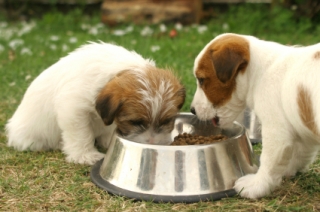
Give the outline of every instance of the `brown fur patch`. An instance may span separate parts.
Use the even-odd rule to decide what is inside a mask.
[[[137,79],[133,78],[130,70],[125,70],[119,74],[113,79],[105,85],[105,86],[101,91],[97,98],[96,103],[96,108],[106,125],[112,124],[115,118],[123,108],[121,107],[125,104],[130,105],[133,110],[138,108],[143,110],[147,109],[145,105],[141,104],[141,95],[136,93],[138,82],[137,84]]]
[[[320,51],[319,51],[315,53],[314,56],[315,59],[320,59]]]
[[[247,40],[239,36],[233,35],[225,35],[212,43],[199,61],[197,69],[195,73],[197,78],[203,79],[203,83],[201,86],[207,97],[212,103],[215,106],[220,106],[227,102],[231,97],[234,90],[236,86],[236,76],[241,72],[245,72],[248,62],[249,64],[250,56],[249,44]]]
[[[152,126],[155,130],[162,127],[162,130],[170,131],[173,129],[174,119],[184,103],[185,99],[185,90],[172,71],[160,69],[150,66],[144,72],[140,72],[128,70],[122,72],[109,82],[106,85],[101,91],[96,100],[96,108],[101,117],[106,125],[115,122],[119,131],[124,135],[131,134],[135,127],[134,125],[139,125],[146,129]],[[163,83],[168,83],[169,87],[164,88]],[[154,101],[157,96],[157,105],[155,108]],[[143,92],[147,97],[142,94]]]
[[[297,101],[299,108],[299,114],[301,119],[306,127],[315,134],[319,135],[318,129],[314,117],[315,114],[314,113],[312,99],[310,93],[303,85],[299,85],[298,88],[298,92]]]

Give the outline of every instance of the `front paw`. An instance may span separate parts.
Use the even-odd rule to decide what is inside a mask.
[[[268,181],[266,178],[259,176],[256,174],[249,174],[238,179],[235,183],[234,189],[235,189],[238,194],[242,197],[254,199],[260,198],[270,194],[274,187],[272,184],[268,183]]]
[[[67,159],[67,162],[82,164],[91,165],[95,164],[95,163],[103,158],[104,158],[105,155],[104,154],[97,151],[91,151],[93,152],[89,152],[81,154],[76,154],[67,156],[66,161]]]

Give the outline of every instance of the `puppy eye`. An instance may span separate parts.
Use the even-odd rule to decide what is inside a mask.
[[[203,85],[204,79],[205,78],[198,78],[198,81],[200,85]]]
[[[169,124],[172,120],[172,118],[168,118],[170,119],[166,119],[160,123],[162,124],[160,125],[165,125]]]
[[[155,130],[157,133],[161,133],[163,130],[170,129],[170,125],[171,127],[170,123],[175,120],[173,119],[175,118],[167,118],[169,119],[164,119],[164,120],[159,122],[157,126],[156,128],[155,126]]]
[[[129,121],[131,125],[138,126],[143,126],[144,125],[144,121],[140,119],[136,120],[131,120]]]

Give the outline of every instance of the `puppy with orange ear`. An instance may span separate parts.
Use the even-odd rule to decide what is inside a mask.
[[[269,194],[280,184],[283,176],[294,176],[297,172],[308,170],[308,166],[314,161],[320,148],[320,69],[320,44],[304,47],[288,46],[273,42],[261,40],[255,37],[228,33],[220,35],[207,44],[197,57],[194,64],[194,74],[197,79],[197,87],[191,107],[191,111],[201,120],[212,120],[215,125],[218,121],[221,127],[229,127],[237,117],[247,106],[255,112],[261,122],[262,138],[263,147],[260,160],[261,164],[257,173],[244,176],[237,180],[234,187],[241,196],[251,198],[259,198]]]
[[[171,71],[157,68],[152,60],[145,59],[138,54],[115,45],[104,43],[92,43],[85,45],[61,59],[43,72],[31,83],[15,113],[5,126],[9,145],[20,151],[26,150],[37,151],[53,149],[61,149],[66,155],[66,161],[71,162],[91,165],[105,156],[95,148],[95,139],[102,147],[107,147],[114,138],[115,132],[121,136],[136,142],[155,144],[171,144],[171,132],[174,126],[174,121],[185,100],[185,89]]]

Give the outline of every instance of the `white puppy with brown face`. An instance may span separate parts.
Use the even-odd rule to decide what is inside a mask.
[[[249,198],[259,198],[269,194],[276,186],[280,185],[283,176],[293,176],[298,172],[307,170],[309,164],[315,160],[320,146],[320,69],[320,44],[306,47],[291,47],[272,42],[260,40],[251,36],[232,34],[223,34],[210,41],[195,59],[194,74],[197,79],[197,87],[191,107],[191,111],[196,114],[199,119],[204,120],[212,119],[215,124],[219,119],[220,127],[228,127],[247,106],[254,110],[261,122],[262,128],[262,139],[263,147],[260,160],[261,164],[257,173],[242,177],[235,182],[235,189],[241,196]]]
[[[105,156],[94,147],[95,139],[102,147],[107,147],[114,137],[114,131],[126,138],[138,142],[156,144],[169,144],[171,140],[170,132],[173,128],[175,118],[185,99],[185,90],[179,81],[171,71],[156,68],[153,61],[143,58],[135,52],[128,51],[122,47],[105,43],[92,43],[83,46],[60,60],[44,71],[34,80],[27,90],[19,106],[13,116],[8,122],[6,126],[8,145],[20,150],[27,150],[38,151],[52,149],[61,149],[66,155],[67,161],[84,164],[93,164]]]

